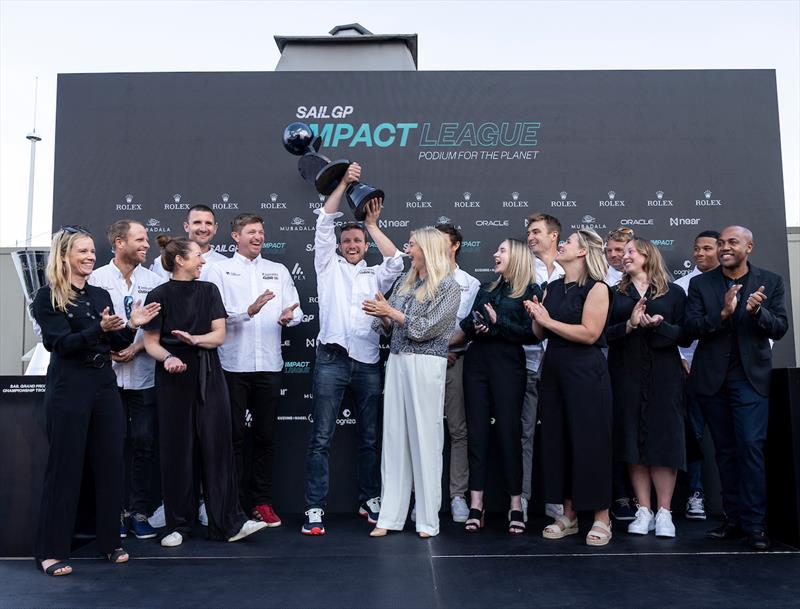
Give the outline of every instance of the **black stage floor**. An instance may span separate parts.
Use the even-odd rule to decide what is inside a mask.
[[[677,518],[678,537],[671,540],[626,535],[622,526],[606,548],[589,548],[583,542],[588,522],[582,523],[582,534],[556,541],[542,539],[540,530],[549,519],[534,518],[525,536],[509,537],[500,514],[488,518],[486,529],[470,536],[444,514],[440,536],[421,541],[411,529],[374,540],[367,535],[371,527],[356,516],[341,515],[326,517],[327,536],[313,538],[300,535],[301,516],[284,517],[284,525],[233,544],[208,541],[198,534],[176,549],[163,549],[156,540],[125,540],[132,559],[126,565],[112,565],[94,557],[93,543],[81,549],[72,561],[75,572],[68,577],[49,578],[36,570],[31,559],[0,560],[0,607],[277,607],[434,607],[438,608],[599,607],[787,608],[800,606],[800,549],[776,543],[770,553],[752,553],[743,542],[710,542],[703,537],[706,529],[716,526],[716,521],[690,522]]]

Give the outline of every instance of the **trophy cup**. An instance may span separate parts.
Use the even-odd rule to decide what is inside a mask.
[[[318,152],[321,146],[321,138],[315,135],[308,125],[298,122],[288,124],[283,133],[283,143],[286,150],[292,154],[301,157],[298,161],[298,170],[302,178],[307,181],[313,182],[318,193],[328,197],[335,189],[343,178],[351,161],[346,159],[332,161]],[[358,221],[363,221],[366,214],[366,205],[372,199],[384,197],[384,192],[380,190],[361,182],[354,182],[349,184],[346,190],[346,199]]]
[[[23,356],[23,361],[29,362],[25,370],[25,375],[42,375],[46,374],[50,354],[45,349],[40,339],[41,331],[31,312],[31,305],[39,288],[47,284],[45,272],[49,256],[50,249],[40,249],[28,248],[12,252],[12,258],[24,294],[28,316],[33,325],[34,332],[39,339],[35,347]]]

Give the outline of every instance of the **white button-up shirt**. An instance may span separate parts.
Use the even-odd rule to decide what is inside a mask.
[[[688,294],[688,289],[691,279],[696,276],[703,273],[695,266],[692,272],[674,281],[674,283],[679,286]],[[688,347],[679,347],[679,351],[682,359],[686,360],[691,367],[694,353],[698,343],[697,339]]]
[[[223,369],[230,372],[280,372],[283,368],[281,349],[281,337],[282,327],[278,322],[282,311],[294,304],[299,304],[299,297],[290,273],[284,265],[260,257],[250,260],[237,252],[232,257],[211,265],[207,280],[218,285],[228,316],[226,320],[226,337],[223,345],[217,349]],[[247,312],[248,308],[267,288],[275,295],[255,316],[251,317]],[[292,320],[286,325],[294,326],[300,323],[303,313],[300,306],[294,309]]]
[[[319,208],[315,234],[315,252],[314,261],[317,278],[319,305],[320,329],[318,341],[324,344],[336,343],[346,349],[350,357],[359,362],[371,364],[379,361],[379,335],[371,329],[372,317],[362,312],[362,302],[367,299],[374,299],[377,291],[386,293],[403,270],[403,254],[398,250],[393,257],[385,257],[380,265],[369,267],[364,259],[354,265],[338,254],[334,221],[341,213],[328,214]]]
[[[549,284],[559,279],[564,276],[564,271],[560,264],[553,262],[553,272],[548,275],[547,265],[537,257],[534,256],[534,262],[536,274],[536,282],[540,285],[545,282]],[[547,341],[545,340],[538,344],[523,345],[526,358],[526,368],[533,372],[538,372],[546,347]]]
[[[212,248],[208,251],[202,254],[205,263],[201,269],[201,273],[199,279],[204,281],[208,281],[208,274],[213,264],[230,259]],[[171,279],[171,273],[163,267],[161,256],[159,254],[153,262],[150,268],[151,271],[162,277],[165,281]]]
[[[460,287],[460,303],[456,320],[456,328],[458,328],[461,321],[470,314],[472,305],[479,290],[480,286],[480,282],[474,277],[466,272],[456,265],[453,276]],[[451,352],[461,352],[466,350],[466,346],[450,347]]]
[[[135,268],[130,277],[131,283],[130,288],[121,272],[112,259],[108,264],[93,271],[88,280],[90,284],[104,289],[109,292],[116,314],[127,320],[125,305],[125,298],[129,296],[135,301],[140,301],[143,305],[148,293],[160,284],[164,283],[165,279],[152,272],[140,265]],[[128,390],[143,390],[154,386],[154,371],[155,361],[147,355],[146,350],[140,350],[130,362],[112,362],[113,368],[116,374],[118,387]],[[135,336],[135,341],[143,341],[143,330],[138,330]]]
[[[613,287],[619,284],[624,274],[624,272],[616,270],[615,268],[609,265],[608,270],[606,276],[604,280],[608,286]]]

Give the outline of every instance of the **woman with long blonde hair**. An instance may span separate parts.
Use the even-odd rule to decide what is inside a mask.
[[[505,477],[505,486],[510,498],[508,532],[520,535],[525,529],[521,500],[522,485],[521,414],[527,380],[526,361],[522,345],[537,342],[522,304],[525,300],[541,294],[541,288],[536,283],[532,257],[526,243],[515,239],[507,239],[501,242],[494,256],[497,280],[480,289],[471,308],[471,314],[461,322],[461,330],[453,341],[472,340],[464,359],[464,387],[468,437],[470,512],[464,528],[467,532],[475,532],[484,526],[484,492],[487,480],[490,437],[490,418],[494,418]]]
[[[122,457],[123,435],[122,407],[115,374],[111,366],[111,351],[119,351],[130,345],[139,326],[149,321],[158,313],[159,305],[155,302],[142,309],[140,301],[135,302],[128,322],[114,312],[112,301],[108,292],[87,282],[96,261],[93,239],[82,227],[64,227],[54,234],[46,272],[48,283],[37,292],[32,305],[32,314],[40,327],[44,346],[51,354],[47,374],[45,399],[49,452],[34,552],[37,566],[49,576],[69,575],[73,569],[65,560],[69,554],[78,505],[85,454],[91,454],[96,490],[96,529],[98,550],[112,563],[125,563],[129,556],[119,545],[119,514],[122,503],[123,462]]]
[[[407,254],[411,262],[411,269],[399,279],[389,301],[380,293],[363,303],[364,312],[375,317],[372,329],[391,335],[390,353],[386,368],[381,472],[382,476],[382,502],[379,519],[371,536],[384,537],[389,530],[401,531],[405,525],[412,486],[416,497],[416,530],[420,537],[427,538],[439,534],[439,512],[441,501],[444,396],[448,346],[454,327],[460,301],[460,287],[453,277],[449,253],[449,239],[436,228],[426,227],[411,232]]]
[[[628,527],[628,533],[645,535],[654,530],[657,537],[675,537],[675,528],[671,515],[671,502],[678,470],[686,468],[684,413],[684,376],[678,346],[688,346],[683,329],[686,294],[680,287],[671,283],[659,250],[647,239],[636,237],[625,245],[623,260],[625,273],[616,289],[607,336],[609,346],[608,363],[614,390],[614,413],[618,460],[627,463],[638,506],[635,519]],[[658,505],[656,512],[651,509],[651,484],[655,487]]]

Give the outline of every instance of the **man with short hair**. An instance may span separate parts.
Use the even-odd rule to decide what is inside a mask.
[[[731,225],[722,231],[718,243],[719,267],[695,277],[690,281],[686,311],[685,328],[690,337],[700,339],[694,355],[688,387],[700,397],[704,414],[714,441],[726,520],[721,526],[707,532],[711,539],[735,539],[746,535],[753,550],[769,550],[770,542],[765,530],[766,506],[766,487],[764,453],[769,411],[769,392],[772,368],[770,341],[782,338],[788,330],[788,320],[784,302],[784,284],[779,275],[752,265],[748,259],[753,249],[753,236],[748,228]]]
[[[695,446],[688,451],[687,467],[689,491],[685,512],[685,518],[693,520],[706,520],[706,514],[704,504],[704,489],[702,481],[702,466],[703,462],[702,441],[705,425],[700,402],[695,394],[687,388],[686,394],[688,421],[692,434],[696,440]],[[694,242],[693,255],[695,266],[692,272],[676,280],[675,283],[688,293],[689,284],[692,278],[701,274],[715,269],[719,264],[717,256],[717,244],[720,234],[713,230],[706,230],[697,235]],[[679,347],[684,369],[689,375],[697,340],[688,347]]]
[[[538,409],[538,392],[541,365],[547,340],[540,343],[522,345],[526,356],[527,382],[522,411],[522,447],[523,469],[522,501],[523,520],[528,521],[528,507],[532,492],[533,451]],[[536,274],[536,282],[546,289],[546,285],[564,276],[564,269],[555,261],[562,227],[559,220],[554,216],[544,213],[534,213],[527,218],[527,244],[532,255]],[[545,514],[555,519],[563,514],[563,506],[556,504],[545,504]]]
[[[605,280],[608,285],[612,287],[618,285],[624,273],[624,266],[622,261],[624,253],[624,246],[633,239],[634,235],[633,229],[626,227],[621,227],[609,232],[607,236],[605,251],[606,257],[609,267]]]
[[[199,245],[203,257],[206,263],[201,269],[200,280],[206,280],[211,268],[214,263],[229,260],[226,256],[214,250],[211,243],[217,232],[218,226],[213,210],[208,206],[201,204],[195,204],[188,210],[183,226],[188,238]],[[149,269],[166,280],[172,275],[164,267],[160,256],[157,256]]]
[[[227,312],[225,341],[218,349],[220,360],[227,382],[231,405],[232,435],[236,471],[242,508],[255,519],[263,521],[270,527],[280,526],[281,522],[273,507],[272,492],[273,465],[275,449],[275,430],[284,363],[281,354],[282,329],[300,324],[303,314],[299,302],[299,297],[289,270],[282,264],[265,259],[260,255],[266,238],[262,218],[252,213],[241,213],[231,223],[231,235],[237,247],[233,257],[214,264],[208,275],[208,281],[217,284]],[[248,410],[251,416],[253,451],[249,468],[244,462],[245,421]],[[244,477],[249,469],[249,478]]]
[[[450,441],[449,487],[451,499],[451,515],[454,522],[466,522],[469,511],[465,498],[469,478],[467,442],[467,429],[463,385],[463,357],[466,350],[466,346],[452,346],[448,353],[445,387],[444,409]],[[460,287],[461,295],[459,308],[457,314],[456,327],[459,327],[460,321],[468,315],[480,287],[479,281],[459,267],[456,261],[463,241],[462,232],[451,223],[436,224],[437,229],[447,235],[450,241],[450,261],[454,270],[453,275]]]
[[[376,199],[368,203],[364,227],[353,222],[342,225],[337,248],[334,219],[342,215],[338,210],[347,185],[360,179],[361,167],[353,162],[344,177],[318,213],[315,235],[315,265],[319,302],[320,328],[313,379],[312,426],[307,453],[305,489],[306,518],[300,532],[307,535],[325,535],[323,520],[329,481],[328,468],[329,450],[344,392],[349,388],[354,399],[358,429],[358,458],[359,514],[376,525],[380,509],[380,488],[378,442],[378,413],[381,401],[382,387],[378,334],[371,329],[372,319],[362,311],[363,300],[375,298],[376,291],[387,292],[403,270],[402,254],[378,226],[382,200]],[[365,259],[368,232],[384,258],[380,265],[368,266]]]
[[[122,508],[120,534],[123,538],[130,532],[140,539],[154,538],[157,534],[146,519],[151,507],[156,436],[156,402],[154,390],[155,361],[144,351],[143,332],[138,330],[132,344],[124,350],[112,353],[113,366],[125,414],[125,436],[130,448],[125,464],[127,485]],[[107,264],[94,270],[89,278],[89,283],[109,291],[116,313],[129,319],[134,303],[143,302],[150,291],[165,281],[142,265],[150,248],[146,228],[140,223],[126,218],[112,224],[106,233],[115,257]]]

